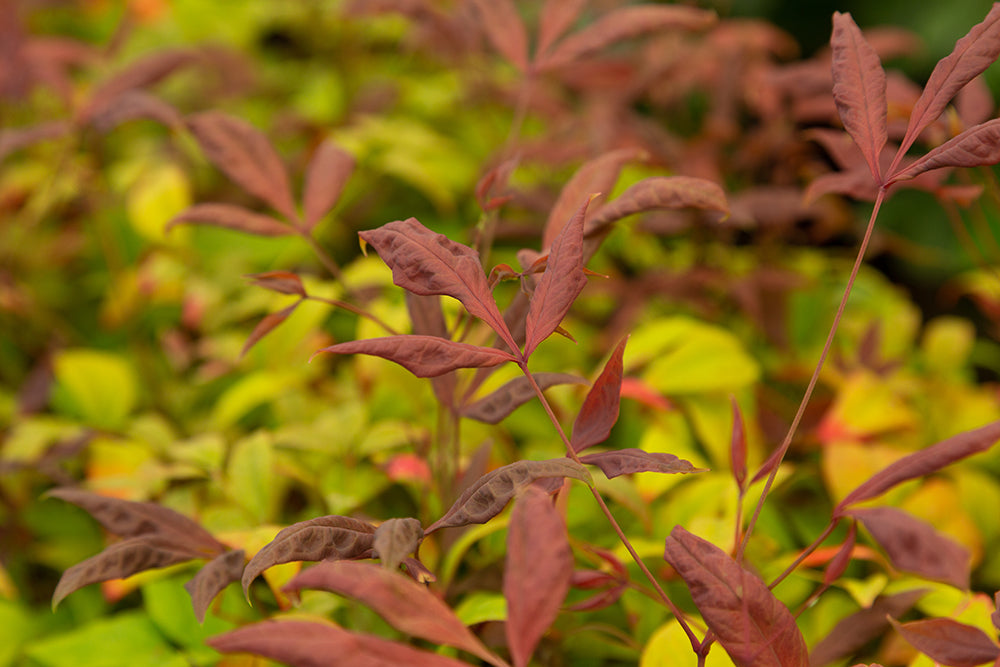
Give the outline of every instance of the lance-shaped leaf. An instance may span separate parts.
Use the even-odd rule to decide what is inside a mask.
[[[971,167],[997,164],[1000,160],[1000,119],[994,119],[969,129],[930,151],[916,160],[892,178],[892,182],[910,179],[930,170],[947,167]]]
[[[439,295],[421,296],[405,290],[405,299],[407,308],[412,324],[412,334],[429,335],[449,340],[449,333],[441,305],[441,299]],[[439,403],[453,412],[455,402],[456,376],[450,372],[431,379],[432,388]]]
[[[310,161],[306,174],[303,198],[304,217],[303,221],[305,229],[312,229],[316,224],[337,202],[346,183],[354,169],[355,163],[354,157],[329,140],[325,140],[318,148]]]
[[[218,556],[201,568],[197,574],[184,585],[192,600],[195,615],[199,623],[203,623],[207,609],[216,596],[230,583],[239,581],[243,572],[245,561],[245,552],[241,549],[227,552]]]
[[[789,611],[757,576],[745,569],[722,550],[676,525],[666,540],[665,558],[687,584],[695,604],[708,626],[716,635],[728,654],[738,667],[802,667],[809,663],[806,644]]]
[[[592,479],[584,466],[569,459],[564,458],[537,461],[523,460],[496,469],[480,478],[462,494],[445,515],[425,530],[425,536],[441,528],[462,526],[474,523],[484,523],[500,513],[517,492],[538,480],[572,477],[591,485]]]
[[[526,30],[515,5],[512,0],[472,0],[480,14],[482,27],[493,47],[522,72],[527,69],[528,58]]]
[[[474,368],[495,366],[508,361],[515,361],[515,356],[501,350],[460,343],[432,336],[414,335],[400,335],[341,343],[319,350],[316,354],[327,352],[342,354],[366,354],[380,357],[399,364],[418,377],[435,377],[460,368]]]
[[[276,621],[272,620],[245,626],[205,640],[208,645],[221,653],[252,653],[296,667],[329,667],[334,659],[340,664],[370,667],[468,667],[467,663],[366,634],[352,633],[332,624],[289,620]]]
[[[860,149],[868,165],[875,182],[881,184],[882,180],[878,158],[887,138],[886,118],[887,114],[886,87],[886,77],[879,58],[873,47],[867,42],[849,13],[835,12],[833,17],[832,54],[833,95],[841,119],[846,129]]]
[[[173,510],[154,503],[129,501],[100,495],[74,488],[57,488],[46,493],[46,497],[54,497],[76,505],[86,511],[110,533],[126,538],[151,536],[171,544],[176,550],[184,550],[191,554],[191,558],[213,557],[226,551],[226,547],[196,522]]]
[[[671,29],[702,30],[714,24],[717,19],[715,12],[677,5],[666,6],[649,4],[617,9],[605,15],[591,25],[563,39],[539,64],[539,69],[548,69],[565,66],[582,57],[622,40]]]
[[[492,296],[478,253],[474,249],[451,240],[426,228],[413,217],[403,221],[396,221],[359,234],[364,241],[374,247],[380,256],[392,270],[394,284],[419,295],[446,295],[458,299],[470,314],[485,321],[514,351],[517,347]]]
[[[830,585],[837,581],[846,570],[851,561],[856,541],[857,525],[856,521],[852,521],[847,535],[841,547],[829,563],[823,575],[823,584]]]
[[[747,467],[747,447],[744,422],[739,406],[734,396],[730,396],[733,418],[730,448],[730,456],[731,470],[738,487],[742,491],[746,489]]]
[[[373,547],[375,527],[364,521],[342,516],[332,515],[296,523],[283,529],[249,561],[242,575],[242,584],[245,594],[254,579],[271,566],[294,561],[312,561],[362,558],[370,553]]]
[[[10,154],[39,142],[57,138],[67,135],[72,131],[72,125],[67,121],[61,120],[40,123],[26,127],[0,129],[0,162]]]
[[[964,432],[924,449],[899,459],[871,477],[846,496],[836,507],[833,513],[834,517],[842,516],[848,506],[875,498],[901,483],[937,472],[950,464],[975,454],[987,451],[1000,437],[1000,420],[979,428]]]
[[[539,23],[537,48],[535,56],[536,60],[545,54],[549,49],[572,25],[577,19],[587,0],[546,0],[541,12]]]
[[[245,121],[218,111],[208,111],[189,116],[188,125],[208,159],[231,179],[251,194],[266,202],[289,220],[297,219],[287,172],[279,156],[265,135]]]
[[[373,545],[376,554],[386,569],[395,570],[403,560],[417,549],[423,537],[423,530],[419,520],[412,518],[393,518],[385,521],[377,527],[374,534]]]
[[[583,267],[583,225],[590,198],[588,198],[564,227],[552,245],[544,272],[532,295],[526,320],[526,337],[524,357],[528,358],[540,342],[544,340],[556,330],[587,282]]]
[[[528,486],[518,498],[512,511],[507,540],[507,550],[503,581],[503,591],[508,611],[505,628],[508,644],[515,667],[526,667],[539,641],[554,621],[569,589],[573,570],[573,558],[567,537],[565,523],[549,497],[543,490]]]
[[[287,319],[302,301],[299,300],[278,312],[268,314],[260,320],[245,342],[241,352],[241,357],[245,355],[257,342]]]
[[[492,664],[500,666],[506,664],[488,650],[455,615],[453,611],[426,587],[399,573],[368,563],[348,561],[323,563],[305,570],[290,581],[285,590],[297,591],[303,589],[325,590],[358,600],[372,609],[394,627],[402,632],[434,643],[452,646],[468,652]]]
[[[294,229],[282,222],[272,217],[251,211],[240,206],[215,203],[205,203],[192,206],[186,209],[172,219],[167,225],[167,230],[178,224],[184,223],[205,225],[224,228],[260,236],[272,237],[289,235],[294,233]]]
[[[729,214],[729,206],[724,192],[716,183],[700,178],[681,176],[670,177],[649,177],[638,182],[626,189],[620,196],[598,208],[587,220],[585,234],[589,236],[599,233],[612,223],[634,213],[659,209],[672,209],[688,207],[717,211],[725,214]]]
[[[987,634],[977,627],[958,622],[947,618],[934,618],[902,624],[890,617],[891,623],[906,641],[937,663],[951,667],[974,667],[986,663],[991,663],[1000,658],[1000,648]]]
[[[286,271],[273,271],[254,274],[249,274],[243,277],[249,278],[253,284],[278,293],[306,297],[307,294],[300,278],[297,274]]]
[[[103,581],[127,577],[146,570],[165,567],[197,558],[202,557],[157,535],[149,534],[127,539],[111,545],[98,554],[67,569],[60,578],[52,598],[53,609],[69,594],[87,585]]]
[[[644,472],[677,473],[690,473],[705,472],[706,469],[695,468],[691,463],[674,455],[666,453],[650,453],[634,447],[585,455],[579,458],[582,463],[598,466],[608,479],[625,474]]]
[[[572,451],[579,452],[589,447],[600,443],[607,439],[619,416],[621,387],[623,371],[623,354],[628,338],[626,337],[618,344],[588,393],[574,423],[571,440]]]
[[[821,667],[853,655],[871,641],[883,636],[889,625],[888,617],[897,617],[907,612],[929,590],[925,588],[877,598],[872,605],[841,620],[826,637],[816,644],[810,654],[809,664],[813,667]]]
[[[920,97],[912,109],[906,133],[900,146],[898,156],[904,155],[922,131],[937,119],[954,96],[969,82],[989,67],[1000,54],[1000,5],[995,3],[985,19],[970,30],[968,34],[957,41],[951,54],[939,61],[932,72]]]
[[[101,83],[91,93],[87,104],[80,110],[79,117],[81,121],[88,122],[96,116],[116,106],[124,94],[135,89],[151,85],[165,78],[179,69],[197,62],[199,56],[192,50],[165,50],[142,58],[131,64],[124,70]]]
[[[517,408],[534,398],[535,394],[530,382],[527,377],[522,375],[513,379],[483,398],[464,407],[461,411],[462,416],[486,423],[497,424],[512,413]],[[561,384],[582,384],[586,382],[583,378],[569,374],[559,373],[536,373],[532,375],[535,381],[542,390]]]
[[[184,120],[182,115],[177,109],[166,102],[146,92],[138,90],[133,90],[124,93],[115,99],[113,104],[100,108],[93,116],[90,122],[99,132],[105,133],[126,122],[141,119],[148,119],[156,121],[172,129],[178,130],[183,127]]]
[[[860,521],[886,553],[893,566],[902,571],[919,575],[928,579],[944,582],[963,590],[968,590],[970,573],[970,554],[965,548],[940,533],[928,524],[901,510],[891,507],[852,509],[849,513]]]

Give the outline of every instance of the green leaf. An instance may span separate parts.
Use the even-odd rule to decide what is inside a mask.
[[[191,187],[185,174],[177,165],[168,163],[155,166],[144,172],[129,190],[125,201],[129,220],[136,231],[148,240],[159,242],[168,241],[175,242],[189,235],[188,231],[175,230],[168,235],[165,230],[168,222],[176,215],[191,205]]]
[[[507,617],[507,604],[503,595],[498,593],[476,592],[465,597],[455,609],[456,616],[465,624],[469,626],[488,621],[505,621]]]
[[[293,380],[293,375],[289,373],[266,371],[259,371],[248,374],[226,390],[220,397],[213,410],[212,421],[216,428],[223,429],[230,427],[254,408],[272,402],[284,393]]]
[[[0,667],[7,667],[17,664],[16,660],[21,653],[21,648],[34,637],[36,625],[27,609],[16,602],[0,599],[0,626],[4,639],[0,644]]]
[[[272,439],[267,433],[258,432],[236,443],[230,456],[226,479],[226,489],[230,497],[247,511],[256,524],[267,523],[272,517],[280,493],[278,487],[279,479],[276,473]]]
[[[90,426],[112,430],[120,429],[134,407],[137,396],[137,385],[134,372],[129,362],[121,356],[112,353],[86,349],[72,349],[56,353],[53,365],[56,384],[52,401],[60,412],[79,418]]]
[[[658,628],[646,644],[640,659],[639,667],[695,667],[698,663],[687,636],[677,621],[673,619]],[[710,651],[705,663],[705,667],[733,667],[734,664],[722,647],[716,644]]]
[[[165,578],[152,581],[143,585],[142,590],[144,607],[152,621],[161,633],[174,643],[185,648],[192,663],[196,665],[211,665],[217,662],[218,654],[204,644],[204,640],[211,636],[224,632],[234,627],[233,623],[221,619],[213,614],[208,614],[203,625],[199,623],[195,617],[190,597],[179,580],[175,578]]]
[[[150,619],[140,612],[126,612],[111,618],[94,621],[70,632],[36,641],[24,652],[33,665],[44,667],[132,667],[136,665],[156,665],[164,667],[185,667],[189,664],[183,655],[179,654],[159,632]]]

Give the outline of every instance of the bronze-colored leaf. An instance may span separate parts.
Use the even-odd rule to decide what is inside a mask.
[[[376,554],[385,568],[392,570],[396,570],[404,559],[416,550],[423,538],[423,530],[419,521],[414,518],[395,518],[387,520],[378,526],[374,532],[373,545]]]
[[[297,307],[302,302],[300,300],[277,312],[268,314],[260,320],[245,342],[241,352],[241,357],[245,355],[256,343],[285,320]]]
[[[522,375],[515,378],[483,398],[464,407],[461,411],[462,416],[491,424],[498,424],[520,406],[534,398],[535,394],[528,377]],[[561,373],[543,373],[533,373],[534,380],[542,390],[561,384],[586,384],[585,380],[577,376]]]
[[[255,285],[281,294],[296,295],[302,297],[308,297],[300,277],[297,274],[286,271],[271,271],[269,272],[245,275]]]
[[[312,229],[316,224],[337,202],[346,183],[354,169],[355,163],[353,156],[337,146],[332,141],[328,140],[322,143],[314,154],[307,170],[303,200],[304,217],[303,222],[306,229]]]
[[[200,569],[198,573],[184,585],[191,598],[196,617],[200,624],[204,622],[205,614],[210,604],[221,591],[231,583],[240,581],[245,562],[245,552],[241,549],[229,551],[216,557]]]
[[[691,463],[674,455],[666,453],[650,453],[634,447],[585,455],[579,458],[582,463],[598,466],[609,479],[622,475],[643,472],[680,473],[690,473],[705,472],[706,469],[695,468]]]
[[[932,618],[902,624],[890,617],[890,622],[906,641],[937,663],[951,667],[976,667],[983,664],[994,663],[1000,656],[1000,647],[980,628],[947,618]]]
[[[166,226],[167,231],[177,224],[188,223],[219,227],[247,233],[255,235],[272,237],[289,235],[294,233],[294,229],[282,222],[272,217],[251,211],[240,206],[215,203],[195,204],[186,209],[172,219]]]
[[[516,359],[511,354],[495,348],[489,348],[456,342],[436,337],[411,334],[360,340],[341,343],[319,350],[316,354],[327,352],[342,354],[367,354],[380,357],[399,364],[418,377],[436,377],[460,368],[492,367]]]

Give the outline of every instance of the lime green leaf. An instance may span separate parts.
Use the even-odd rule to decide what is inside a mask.
[[[694,667],[698,664],[697,657],[691,649],[691,644],[683,630],[676,620],[670,620],[656,631],[647,643],[640,658],[639,667]],[[720,646],[716,645],[711,650],[705,662],[705,667],[733,667],[734,663]]]
[[[259,371],[248,374],[226,390],[219,399],[213,411],[212,420],[216,428],[223,429],[231,426],[254,408],[272,401],[283,395],[294,378],[292,374],[283,372]]]
[[[505,621],[507,617],[507,604],[503,595],[498,593],[476,592],[466,596],[455,609],[456,616],[466,625],[472,625],[488,621]]]
[[[84,349],[72,349],[56,353],[54,361],[54,371],[56,385],[53,401],[59,412],[79,418],[87,424],[95,427],[113,430],[121,428],[136,403],[137,386],[134,371],[126,359],[113,353]]]
[[[272,517],[280,492],[277,487],[280,478],[276,474],[272,438],[264,432],[258,432],[236,443],[230,456],[226,479],[226,489],[229,496],[243,507],[257,524],[265,523]]]
[[[191,189],[186,175],[176,164],[165,163],[151,168],[140,176],[138,180],[128,191],[126,202],[128,218],[134,229],[148,240],[159,242],[168,241],[175,242],[189,235],[188,230],[175,230],[168,236],[165,231],[167,224],[172,218],[191,205]]]
[[[136,665],[160,665],[164,667],[184,667],[190,664],[183,656],[177,653],[146,616],[138,612],[126,612],[111,618],[94,621],[70,632],[34,642],[25,650],[25,655],[35,664],[45,667],[132,667]]]

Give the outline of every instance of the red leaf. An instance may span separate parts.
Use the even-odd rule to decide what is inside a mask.
[[[308,296],[298,275],[294,273],[286,271],[271,271],[267,272],[247,275],[245,277],[250,279],[253,284],[278,293],[292,295],[297,295],[304,298]]]
[[[294,230],[284,223],[272,217],[253,212],[240,206],[214,203],[206,203],[191,206],[173,218],[167,225],[167,230],[178,224],[189,223],[220,227],[230,229],[260,236],[281,236],[293,234]]]
[[[739,406],[734,396],[730,396],[733,416],[733,424],[731,437],[730,458],[732,473],[739,489],[744,490],[747,474],[747,447],[744,422]]]
[[[632,214],[657,209],[671,209],[689,207],[718,211],[728,215],[729,208],[724,192],[718,185],[705,179],[682,176],[652,177],[644,179],[631,186],[617,198],[597,209],[587,221],[585,235],[590,236],[600,232],[613,222]]]
[[[886,77],[878,56],[874,49],[865,39],[849,13],[835,12],[833,18],[832,53],[833,95],[840,116],[844,126],[861,150],[876,183],[882,183],[878,157],[887,139],[886,119],[887,113],[886,90]]]
[[[303,223],[305,229],[309,230],[331,209],[338,199],[355,166],[354,157],[332,142],[328,140],[322,143],[312,157],[306,175],[303,199],[304,217]]]
[[[509,353],[496,349],[455,342],[433,336],[413,335],[400,335],[341,343],[319,350],[316,354],[327,352],[342,354],[366,354],[380,357],[394,362],[402,366],[418,377],[434,377],[461,368],[472,368],[496,366],[507,361],[515,361],[515,357]]]
[[[245,356],[250,349],[261,339],[271,331],[282,323],[297,307],[302,302],[300,300],[277,312],[268,314],[260,320],[245,342],[241,352],[241,357]]]
[[[600,443],[607,439],[619,415],[621,389],[623,369],[623,354],[628,338],[626,337],[617,346],[587,395],[573,426],[571,444],[574,451],[579,452],[589,447]]]
[[[934,618],[901,624],[890,617],[890,622],[906,641],[937,663],[951,667],[972,667],[997,660],[1000,656],[1000,649],[987,634],[977,627],[965,624],[946,618]]]
[[[403,221],[396,221],[359,234],[362,239],[373,246],[392,271],[395,284],[418,295],[446,295],[458,299],[469,313],[485,321],[514,351],[518,349],[492,296],[478,253],[469,247],[451,240],[426,228],[413,217]]]
[[[937,63],[920,97],[912,109],[906,133],[900,146],[898,156],[903,156],[922,131],[939,117],[953,97],[970,81],[984,71],[1000,54],[1000,6],[995,3],[985,19],[970,30],[968,34],[959,40],[951,53]]]
[[[403,575],[371,563],[352,561],[339,561],[319,564],[300,573],[284,589],[296,591],[304,588],[329,591],[358,600],[375,611],[391,625],[402,632],[434,643],[447,645],[462,649],[495,665],[505,664],[481,643],[455,615],[453,611],[426,587]]]
[[[183,117],[178,110],[166,102],[146,92],[138,90],[132,90],[119,95],[112,104],[101,108],[95,112],[90,120],[91,124],[99,131],[105,133],[126,122],[134,120],[147,119],[154,120],[172,129],[179,129],[183,127]]]
[[[515,503],[511,516],[507,540],[507,551],[503,581],[503,593],[507,602],[508,614],[505,628],[508,644],[515,667],[525,667],[541,638],[554,621],[569,589],[573,570],[573,556],[569,545],[564,521],[545,492],[529,486]]]
[[[883,597],[879,596],[870,607],[859,611],[844,618],[818,643],[814,646],[810,654],[810,667],[822,667],[848,657],[857,652],[870,642],[883,636],[889,625],[887,617],[897,617],[907,612],[921,597],[927,593],[929,589],[920,589]]]
[[[930,151],[890,178],[892,182],[909,179],[931,170],[946,167],[970,167],[997,164],[1000,160],[1000,119],[994,119],[969,129]]]
[[[625,474],[629,474],[641,472],[686,473],[704,472],[706,470],[696,468],[689,462],[667,453],[650,453],[634,447],[591,454],[580,457],[582,463],[594,465],[601,469],[609,479]]]
[[[894,567],[905,572],[913,573],[932,580],[945,582],[962,590],[968,590],[970,573],[970,554],[965,548],[940,533],[928,524],[901,510],[890,507],[851,509],[849,514],[860,520],[875,540],[883,549]]]
[[[329,667],[334,659],[340,664],[370,667],[398,667],[403,664],[412,667],[468,667],[467,663],[369,635],[349,632],[332,624],[290,620],[276,621],[272,620],[245,626],[205,640],[208,645],[221,653],[252,653],[297,667]]]
[[[184,585],[192,600],[195,615],[199,623],[203,623],[207,608],[218,594],[229,584],[240,580],[245,565],[245,552],[241,549],[227,552],[218,556],[201,568],[197,574]]]
[[[843,516],[845,508],[851,505],[875,498],[901,483],[936,472],[953,463],[972,455],[986,451],[1000,438],[1000,420],[979,428],[962,433],[898,460],[874,475],[851,492],[836,507],[833,513],[834,517]]]
[[[663,6],[650,4],[616,9],[587,27],[562,40],[554,50],[538,64],[539,69],[550,69],[565,66],[582,57],[622,40],[669,29],[702,30],[714,24],[718,18],[714,12],[683,6]]]
[[[188,119],[188,125],[208,159],[245,190],[266,202],[289,220],[295,221],[297,217],[287,173],[280,158],[265,135],[245,121],[218,111],[210,111],[196,114]]]
[[[552,244],[545,270],[531,298],[526,321],[526,337],[524,357],[528,358],[539,344],[555,331],[586,284],[587,280],[583,270],[583,224],[590,199],[583,203]]]
[[[830,585],[840,578],[840,577],[846,570],[851,561],[856,541],[857,527],[857,523],[852,520],[848,533],[841,547],[828,565],[824,573],[823,580],[823,584]]]
[[[167,50],[155,52],[138,60],[119,73],[106,80],[95,88],[90,95],[87,103],[80,112],[80,119],[84,122],[89,122],[96,115],[107,111],[117,104],[122,95],[129,91],[151,85],[165,78],[180,68],[194,64],[198,59],[196,52],[185,50]]]
[[[802,667],[809,664],[806,644],[789,610],[775,598],[764,582],[741,566],[726,553],[709,542],[694,535],[676,525],[666,541],[666,559],[687,584],[696,605],[709,628],[714,632],[730,657],[739,667]]]
[[[512,0],[472,0],[480,14],[482,27],[493,47],[520,70],[526,71],[528,62],[527,37],[524,25]]]
[[[562,36],[572,25],[576,21],[587,0],[546,0],[545,4],[542,9],[539,25],[537,49],[535,59],[539,59],[548,51],[552,44]]]
[[[461,411],[462,416],[486,423],[497,424],[512,413],[516,409],[535,397],[535,392],[527,377],[522,375],[513,379],[483,398],[464,407]],[[533,373],[534,380],[542,390],[561,384],[581,384],[586,382],[582,378],[572,375],[560,373]]]

